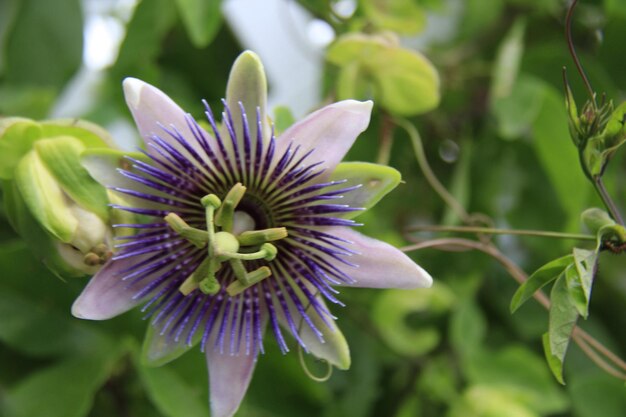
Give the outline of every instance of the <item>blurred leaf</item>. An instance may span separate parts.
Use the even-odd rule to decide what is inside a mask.
[[[498,133],[503,139],[513,140],[526,136],[530,134],[534,123],[542,109],[545,98],[545,91],[546,85],[534,78],[521,74],[512,86],[509,94],[495,97],[492,103],[491,110],[496,118]]]
[[[522,346],[511,345],[495,352],[483,351],[470,362],[467,368],[467,378],[473,384],[484,386],[496,387],[500,390],[506,392],[519,403],[536,413],[541,415],[552,414],[566,411],[568,407],[567,398],[557,384],[555,384],[541,357]]]
[[[8,84],[28,84],[42,86],[53,86],[60,87],[65,84],[79,67],[82,61],[83,43],[83,25],[82,14],[79,0],[60,0],[52,2],[45,0],[22,0],[6,45],[5,80]]]
[[[463,298],[457,305],[451,316],[449,328],[449,332],[450,342],[455,350],[462,360],[468,360],[480,352],[484,338],[487,332],[487,323],[483,313],[472,298]]]
[[[455,368],[453,359],[448,356],[440,355],[434,357],[430,357],[419,377],[418,388],[418,396],[422,397],[422,393],[428,397],[447,404],[452,402],[458,395],[457,389],[459,376],[456,368]],[[411,417],[415,416],[415,412],[412,413],[406,416]]]
[[[93,330],[85,323],[79,322],[68,315],[64,315],[29,300],[10,290],[4,289],[0,294],[0,315],[4,319],[0,320],[0,340],[18,351],[35,356],[54,356],[83,351],[97,346],[105,341],[104,336]]]
[[[110,73],[115,75],[117,83],[121,77],[133,76],[140,78],[148,82],[152,81],[157,77],[156,58],[161,50],[161,41],[174,24],[176,19],[175,3],[168,0],[153,0],[151,1],[140,1],[135,10],[133,16],[126,29],[126,36],[120,48],[118,58]]]
[[[493,69],[491,89],[490,88],[491,101],[510,96],[513,90],[513,87],[516,82],[524,47],[524,37],[526,25],[524,18],[518,18],[511,27],[499,47]]]
[[[489,386],[475,385],[466,390],[461,398],[452,404],[450,411],[446,415],[446,417],[536,417],[539,416],[519,402],[516,397],[505,389],[497,387]]]
[[[490,0],[489,7],[485,7],[485,0],[467,0],[462,3],[463,7],[463,16],[459,26],[458,38],[462,41],[473,38],[482,32],[490,29],[497,21],[504,9],[504,0]]]
[[[18,115],[38,119],[46,117],[50,108],[56,99],[57,93],[56,89],[52,87],[43,87],[28,85],[19,86],[9,85],[3,85],[0,82],[0,97],[3,97],[0,101],[0,113],[8,115]]]
[[[551,261],[541,267],[528,277],[528,278],[518,289],[512,298],[510,308],[511,312],[513,313],[539,290],[543,287],[557,278],[565,269],[569,265],[573,263],[574,259],[574,255],[566,255]]]
[[[295,119],[290,109],[286,106],[278,106],[274,108],[274,122],[275,134],[277,137],[288,128],[295,123]]]
[[[390,30],[401,34],[412,35],[422,31],[426,23],[426,15],[418,3],[413,0],[359,0],[366,15],[377,28],[384,30]]]
[[[593,375],[580,375],[571,378],[568,387],[572,401],[576,417],[622,417],[626,408],[626,389],[623,382],[613,377],[603,373],[598,373]]]
[[[174,368],[167,366],[157,368],[141,366],[139,371],[145,387],[153,403],[164,416],[171,417],[204,417],[207,415],[208,402],[208,393],[203,391],[192,385],[177,373]]]
[[[7,0],[0,2],[0,74],[2,74],[5,62],[5,50],[7,38],[13,26],[19,7],[19,0]]]
[[[69,358],[28,376],[8,391],[6,399],[6,417],[80,417],[88,414],[96,392],[109,377],[124,348],[113,344],[103,344],[96,350],[87,355],[82,355]]]
[[[553,286],[550,297],[551,301],[549,323],[549,331],[544,337],[544,349],[548,363],[555,377],[561,384],[565,384],[562,373],[564,360],[572,333],[578,317],[578,312],[569,295],[567,287],[565,274],[563,272]]]
[[[441,331],[435,326],[429,323],[433,318],[446,312],[453,303],[454,296],[445,284],[436,281],[430,290],[417,289],[413,290],[385,290],[378,298],[372,312],[374,322],[385,341],[390,347],[400,354],[412,356],[419,356],[427,353],[437,347],[441,339]],[[420,319],[414,320],[419,324],[415,326],[410,326],[409,317],[417,315]]]
[[[191,40],[196,47],[201,48],[206,47],[212,41],[220,27],[222,21],[221,6],[221,0],[176,0],[178,11],[184,23],[188,34]]]

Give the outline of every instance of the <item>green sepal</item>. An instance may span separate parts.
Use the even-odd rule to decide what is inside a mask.
[[[82,264],[72,265],[60,255],[60,244],[55,244],[52,237],[44,230],[30,213],[24,201],[21,197],[15,181],[4,181],[2,188],[5,212],[11,225],[26,242],[37,258],[60,279],[84,277],[86,274],[92,273],[86,265]],[[68,247],[67,250],[74,250]]]
[[[254,142],[257,134],[257,107],[258,109],[264,130],[269,129],[269,125],[266,121],[267,83],[263,65],[259,57],[254,52],[248,51],[243,51],[236,60],[233,65],[228,80],[226,92],[226,101],[230,109],[234,122],[234,126],[238,138],[242,138],[242,129],[240,103],[242,103],[247,116],[251,140]],[[263,132],[265,140],[269,140],[269,130]]]
[[[277,137],[295,123],[295,119],[290,109],[286,106],[278,106],[274,108],[274,124],[275,134]]]
[[[202,337],[202,332],[196,332],[191,342],[191,346],[186,344],[186,335],[178,342],[172,342],[171,338],[160,334],[153,325],[149,324],[146,333],[142,346],[141,359],[141,363],[146,366],[155,367],[161,366],[179,357],[198,344]]]
[[[22,157],[31,150],[34,142],[41,137],[42,133],[41,125],[31,120],[20,118],[9,118],[0,120],[0,179],[12,179],[13,177],[15,168]]]
[[[369,209],[381,200],[384,196],[395,188],[401,181],[401,173],[395,169],[385,165],[362,162],[343,162],[339,163],[329,179],[333,181],[347,180],[346,182],[339,185],[339,187],[344,188],[357,185],[361,185],[361,187],[346,193],[338,203],[348,205],[351,207]],[[356,217],[364,211],[355,211],[340,214],[339,217],[350,219]]]
[[[66,200],[63,191],[43,162],[36,151],[32,150],[21,159],[16,168],[14,180],[28,210],[44,229],[57,239],[65,243],[70,242],[78,226],[78,222]]]
[[[558,278],[567,267],[573,263],[574,259],[573,255],[570,254],[556,259],[549,262],[538,269],[520,286],[513,296],[511,301],[510,308],[511,313],[513,313],[539,290],[549,283]]]
[[[80,206],[96,215],[106,222],[108,218],[108,201],[106,189],[95,181],[81,164],[80,157],[81,152],[85,149],[83,144],[78,139],[67,136],[61,136],[51,139],[43,139],[36,142],[34,148],[40,158],[66,194]]]
[[[43,121],[39,123],[42,130],[42,138],[48,138],[58,136],[70,136],[79,140],[87,148],[98,148],[114,146],[114,141],[106,130],[95,124],[84,120],[74,119],[57,119],[55,120]]]

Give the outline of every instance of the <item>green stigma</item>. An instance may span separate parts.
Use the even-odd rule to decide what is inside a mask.
[[[194,245],[199,248],[207,247],[208,256],[202,262],[180,286],[179,291],[186,296],[198,288],[202,293],[213,295],[220,291],[221,286],[216,277],[218,271],[225,262],[230,266],[236,278],[225,290],[232,297],[272,275],[271,269],[264,265],[249,272],[245,265],[244,261],[264,260],[270,262],[277,256],[278,250],[275,245],[269,243],[287,237],[287,231],[284,227],[250,231],[246,231],[238,235],[233,234],[235,209],[245,194],[247,188],[240,183],[236,183],[222,200],[214,194],[210,194],[202,198],[201,202],[205,210],[205,215],[207,230],[202,230],[189,226],[181,217],[174,213],[169,213],[163,218],[171,229]]]

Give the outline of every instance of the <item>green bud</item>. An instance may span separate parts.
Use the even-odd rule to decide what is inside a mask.
[[[11,118],[0,120],[0,177],[4,180],[2,184],[7,216],[11,224],[36,254],[54,273],[63,278],[93,274],[113,255],[110,249],[112,232],[110,227],[109,200],[106,188],[95,181],[81,164],[81,153],[89,148],[107,146],[108,138],[105,131],[87,122],[63,120],[59,121],[36,122],[28,119]]]
[[[601,229],[606,226],[611,226],[615,224],[615,221],[611,218],[607,212],[599,208],[589,208],[584,211],[581,215],[581,220],[590,231],[595,234]]]

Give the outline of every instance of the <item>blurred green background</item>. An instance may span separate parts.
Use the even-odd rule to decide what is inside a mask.
[[[242,49],[259,52],[268,72],[270,108],[282,106],[275,116],[278,123],[289,108],[297,118],[329,101],[350,97],[375,99],[372,123],[346,158],[352,160],[387,162],[402,172],[404,183],[363,218],[363,232],[401,247],[413,239],[432,239],[441,235],[408,233],[413,225],[456,225],[462,221],[437,195],[423,177],[408,136],[389,121],[404,116],[417,126],[434,173],[469,213],[478,213],[496,227],[581,232],[579,213],[589,206],[602,206],[579,168],[577,153],[569,138],[560,69],[567,65],[575,97],[582,102],[586,94],[569,57],[563,33],[566,3],[559,0],[268,0],[0,0],[0,116],[20,116],[38,119],[80,117],[104,126],[124,149],[134,149],[138,139],[123,100],[120,80],[131,75],[158,86],[199,119],[202,115],[201,98],[216,106],[223,96],[230,66]],[[304,376],[295,348],[284,357],[269,337],[238,417],[303,417],[532,417],[536,416],[623,417],[626,407],[624,382],[602,371],[572,342],[565,362],[565,386],[558,385],[544,360],[540,337],[547,329],[547,312],[532,301],[511,316],[508,304],[518,285],[496,260],[480,252],[424,249],[410,253],[436,279],[433,289],[417,291],[342,289],[341,298],[348,306],[334,311],[351,347],[353,366],[348,372],[336,371],[327,383],[317,383]],[[0,415],[8,417],[208,416],[208,391],[204,357],[197,348],[164,368],[144,368],[137,362],[145,325],[138,310],[106,322],[84,322],[70,316],[70,305],[87,280],[60,281],[44,268],[14,232],[0,210]],[[582,1],[573,19],[573,38],[594,88],[619,102],[625,98],[624,43],[626,36],[626,2],[622,0]],[[623,257],[602,253],[588,320],[579,324],[619,356],[626,356],[626,282]],[[501,236],[492,240],[502,252],[528,272],[570,251],[574,242],[525,237]],[[624,207],[626,197],[624,156],[619,152],[604,179],[618,206]]]

